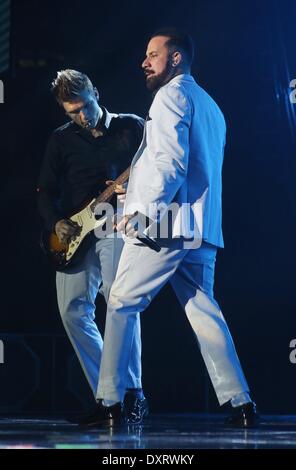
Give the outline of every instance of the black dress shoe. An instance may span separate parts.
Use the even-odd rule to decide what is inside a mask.
[[[237,407],[233,407],[231,416],[226,420],[225,424],[230,427],[249,428],[258,426],[259,422],[259,415],[256,409],[256,405],[254,402],[250,402],[243,405]]]
[[[109,407],[103,406],[101,399],[97,404],[93,411],[77,419],[77,424],[82,427],[94,427],[98,425],[102,425],[106,424],[112,426],[117,424],[121,424],[125,423],[125,416],[123,404],[119,402]]]
[[[125,420],[127,424],[140,424],[144,417],[148,416],[149,410],[148,403],[146,398],[141,399],[131,393],[127,392],[125,396],[124,400]]]

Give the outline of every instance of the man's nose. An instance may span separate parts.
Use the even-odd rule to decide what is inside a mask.
[[[142,63],[142,68],[145,68],[149,66],[150,64],[149,60],[147,59],[149,58],[145,58],[143,62]]]

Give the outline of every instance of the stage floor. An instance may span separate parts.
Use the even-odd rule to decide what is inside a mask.
[[[190,414],[174,415],[152,415],[140,425],[127,427],[116,427],[110,428],[106,426],[97,429],[81,430],[75,425],[59,419],[36,419],[4,418],[0,419],[0,448],[85,449],[263,449],[272,448],[281,449],[296,448],[296,416],[262,416],[260,426],[256,429],[242,430],[228,429],[223,426],[224,416]]]

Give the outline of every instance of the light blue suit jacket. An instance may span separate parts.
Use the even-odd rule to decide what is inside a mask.
[[[146,123],[143,140],[133,159],[124,210],[125,214],[130,214],[137,210],[154,220],[158,220],[163,217],[163,213],[159,216],[154,208],[159,204],[166,206],[173,202],[180,206],[186,204],[192,206],[198,201],[202,201],[202,239],[218,247],[223,247],[221,198],[222,194],[222,169],[226,131],[226,127],[223,115],[217,104],[195,81],[191,75],[183,74],[175,77],[157,92],[149,112],[149,117]],[[186,238],[186,228],[184,224],[192,225],[192,220],[184,217],[182,223],[184,235]],[[177,230],[173,229],[173,236],[183,235]]]

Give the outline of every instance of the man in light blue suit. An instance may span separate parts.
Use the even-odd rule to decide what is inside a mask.
[[[166,282],[170,281],[194,331],[206,366],[220,405],[230,401],[234,411],[228,421],[229,425],[245,427],[254,426],[258,420],[255,403],[251,401],[247,384],[226,322],[213,294],[215,261],[217,248],[223,248],[221,195],[223,190],[221,177],[226,130],[223,114],[211,97],[198,85],[190,74],[190,70],[193,57],[193,43],[188,35],[173,29],[160,30],[150,38],[143,64],[147,87],[153,92],[154,98],[147,120],[143,140],[133,160],[124,209],[125,218],[117,225],[118,229],[126,232],[125,241],[116,277],[110,292],[102,358],[97,396],[109,410],[115,421],[123,418],[123,403],[130,354],[136,325],[137,314],[145,310],[151,301]],[[141,243],[135,236],[140,234],[130,221],[136,212],[143,214],[150,220],[145,232],[149,236],[157,237],[157,230],[173,205],[178,208],[167,231],[167,236],[156,238],[162,250],[158,253]],[[140,400],[134,422],[141,422],[145,403]]]

